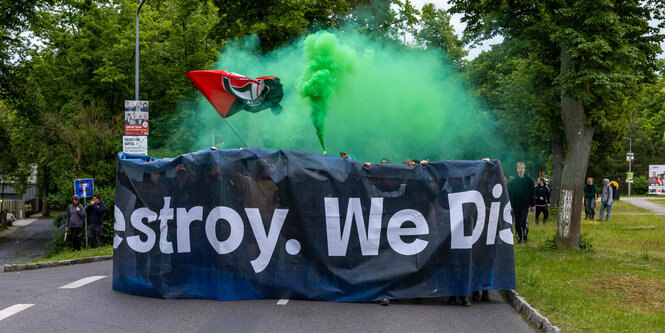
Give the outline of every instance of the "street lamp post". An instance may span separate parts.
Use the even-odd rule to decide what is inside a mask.
[[[629,156],[632,152],[632,139],[627,137],[624,137],[624,139],[628,139],[629,141]],[[631,169],[632,165],[632,159],[630,158],[628,159],[629,165],[629,173],[633,171]],[[631,189],[631,182],[628,182],[628,197],[630,197]]]
[[[146,0],[142,0],[137,10],[136,19],[136,35],[135,58],[135,100],[139,101],[139,13],[143,5]]]

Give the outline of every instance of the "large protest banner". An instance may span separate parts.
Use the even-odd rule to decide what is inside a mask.
[[[446,161],[414,166],[383,164],[369,165],[342,158],[287,150],[275,151],[250,148],[242,150],[204,150],[170,159],[154,160],[147,156],[118,153],[116,187],[113,289],[131,294],[167,298],[209,298],[223,300],[278,298],[342,301],[368,301],[389,298],[432,297],[451,295],[468,295],[474,290],[515,289],[515,278],[511,211],[500,161]]]

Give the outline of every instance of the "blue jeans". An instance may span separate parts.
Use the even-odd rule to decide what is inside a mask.
[[[591,198],[586,198],[585,203],[585,213],[587,217],[593,218],[595,214],[595,200],[592,196]]]
[[[610,220],[611,208],[611,204],[608,205],[604,203],[601,203],[600,213],[599,220],[603,220],[603,213],[606,208],[607,210],[606,221],[608,221]]]

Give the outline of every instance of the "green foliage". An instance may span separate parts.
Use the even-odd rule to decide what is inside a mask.
[[[463,58],[469,53],[463,47],[463,42],[457,36],[450,22],[451,17],[444,9],[436,9],[432,3],[429,3],[424,5],[421,11],[422,13],[420,22],[422,26],[421,30],[415,31],[415,35],[420,42],[424,46],[428,48],[438,48],[445,51],[449,61],[453,62],[460,68],[464,63]]]
[[[61,229],[59,228],[64,228],[65,223],[66,225],[66,220],[67,214],[66,212],[62,212],[60,213],[59,213],[55,216],[53,224],[56,228]]]
[[[213,2],[219,9],[219,20],[214,28],[215,36],[219,42],[243,37],[249,34],[254,34],[260,37],[261,47],[265,52],[274,49],[295,37],[304,35],[310,27],[316,30],[333,26],[341,22],[342,17],[350,8],[348,2],[341,0],[284,1],[266,0],[259,0],[248,2],[242,2],[231,0],[214,0]]]
[[[68,248],[70,243],[68,239],[66,242],[64,238],[65,232],[64,227],[55,232],[54,237],[51,243],[47,249],[45,255],[47,258],[52,256],[63,251],[64,249]]]
[[[632,194],[639,195],[646,195],[648,191],[649,182],[647,177],[642,175],[640,175],[635,177],[631,186],[631,188]]]

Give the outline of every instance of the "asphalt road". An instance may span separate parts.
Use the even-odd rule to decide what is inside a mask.
[[[25,262],[44,256],[45,253],[53,238],[53,234],[56,229],[53,225],[53,219],[45,218],[43,219],[26,219],[17,221],[14,226],[0,233],[0,266],[7,264]]]
[[[284,305],[278,305],[278,300],[231,301],[221,302],[214,300],[163,300],[129,295],[112,290],[112,261],[101,262],[10,273],[0,273],[0,330],[7,332],[180,332],[188,331],[203,332],[447,332],[535,332],[498,293],[492,291],[490,303],[476,303],[469,307],[447,305],[446,298],[426,299],[420,304],[404,300],[386,307],[373,303],[344,303],[301,301],[290,300]],[[84,278],[91,278],[92,282],[72,289],[62,289],[61,287]]]

